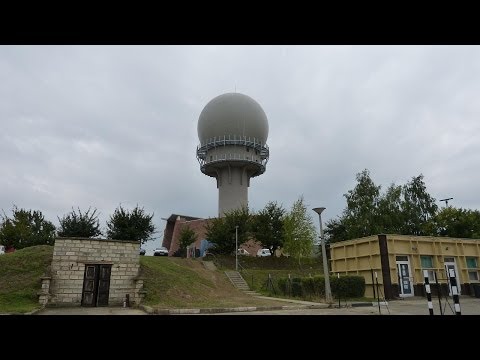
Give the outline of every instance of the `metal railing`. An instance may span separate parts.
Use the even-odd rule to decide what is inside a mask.
[[[261,159],[268,159],[269,155],[269,149],[268,145],[257,140],[259,139],[243,136],[229,135],[227,138],[226,134],[224,137],[215,137],[211,139],[208,139],[205,143],[201,143],[197,148],[197,157],[201,159],[205,159],[209,150],[214,149],[219,147],[223,147],[228,145],[241,146],[254,149],[258,152]]]

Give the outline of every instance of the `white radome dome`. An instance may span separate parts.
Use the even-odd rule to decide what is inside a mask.
[[[268,136],[268,120],[265,113],[260,105],[253,99],[246,95],[238,93],[227,93],[216,97],[209,102],[204,108],[199,116],[198,125],[198,136],[201,143],[214,138],[222,138],[229,135],[233,137],[245,136],[265,144]]]

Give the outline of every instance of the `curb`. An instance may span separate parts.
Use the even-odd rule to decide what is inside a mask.
[[[34,310],[30,312],[24,313],[24,315],[34,315],[40,312],[44,311],[45,307],[46,306],[41,306],[43,307]]]
[[[138,307],[148,314],[163,315],[209,314],[221,313],[242,312],[265,311],[291,310],[306,309],[322,309],[329,308],[329,304],[322,304],[318,305],[294,305],[272,306],[241,307],[225,308],[210,308],[178,309],[155,309],[151,307],[143,305],[141,305]]]
[[[376,302],[363,302],[353,303],[349,306],[354,307],[363,307],[374,306],[378,306],[379,303],[381,307],[382,306],[388,306],[388,302],[384,301],[380,301],[380,303]]]

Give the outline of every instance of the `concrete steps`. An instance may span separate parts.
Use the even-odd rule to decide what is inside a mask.
[[[234,286],[235,287],[246,292],[247,292],[251,291],[248,285],[239,272],[235,271],[225,271],[226,275]]]

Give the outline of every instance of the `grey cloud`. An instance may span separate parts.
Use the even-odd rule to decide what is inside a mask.
[[[130,207],[138,204],[155,213],[155,223],[162,231],[164,225],[161,219],[173,212],[205,217],[216,216],[218,196],[214,180],[201,174],[195,156],[198,116],[208,101],[219,94],[236,90],[252,97],[260,103],[269,118],[271,156],[265,175],[252,179],[249,197],[251,207],[258,210],[271,200],[276,200],[288,208],[301,193],[309,206],[325,206],[324,221],[337,216],[345,205],[342,194],[354,186],[356,172],[369,168],[375,182],[386,188],[390,182],[403,183],[423,172],[429,190],[435,198],[454,197],[453,205],[480,209],[478,163],[480,159],[479,144],[480,49],[476,46],[1,46],[0,59],[0,207],[8,212],[13,204],[42,210],[52,222],[75,206],[99,208],[103,223],[120,203]]]

